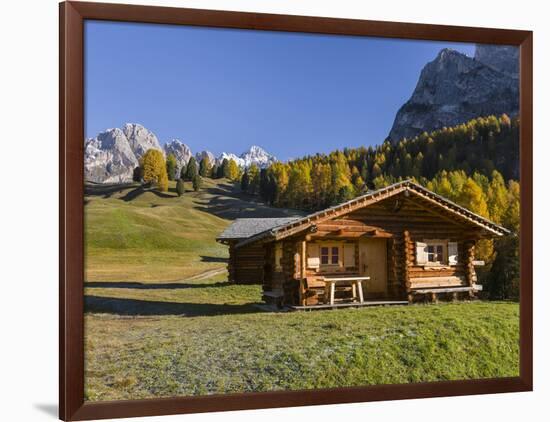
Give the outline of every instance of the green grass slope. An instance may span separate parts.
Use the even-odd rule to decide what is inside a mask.
[[[85,199],[85,242],[86,248],[85,275],[86,281],[135,281],[146,282],[183,280],[208,271],[223,270],[227,256],[227,246],[216,243],[215,238],[234,218],[256,216],[261,217],[290,215],[291,211],[267,207],[248,196],[241,194],[237,188],[224,179],[218,180],[204,179],[204,185],[200,192],[192,192],[190,183],[186,183],[187,192],[179,198],[175,192],[175,182],[170,182],[169,192],[163,193],[142,189],[138,184],[120,185],[87,185]]]

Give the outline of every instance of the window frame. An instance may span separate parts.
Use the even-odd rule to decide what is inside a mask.
[[[426,239],[422,242],[426,244],[426,262],[425,266],[448,266],[448,241],[439,239]],[[436,256],[440,253],[437,252],[437,247],[441,247],[441,260],[433,261],[430,260],[430,256]],[[434,247],[434,252],[429,252],[430,247]]]
[[[343,267],[343,259],[342,261],[343,253],[343,244],[334,242],[326,243],[324,242],[319,244],[319,269],[322,270],[322,269],[339,268]],[[327,257],[327,264],[323,263],[323,256]],[[323,249],[327,248],[328,254],[323,255]],[[333,263],[333,258],[337,255],[337,263]],[[334,250],[336,250],[338,254],[334,254]]]

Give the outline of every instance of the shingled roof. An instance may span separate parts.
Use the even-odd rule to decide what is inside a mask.
[[[238,219],[220,235],[219,240],[228,239],[240,240],[235,246],[239,247],[260,240],[270,240],[281,239],[307,229],[322,221],[346,214],[354,210],[388,198],[402,192],[408,192],[421,198],[440,208],[444,212],[452,215],[458,219],[475,225],[493,235],[500,236],[511,233],[507,229],[496,224],[489,220],[466,209],[410,180],[406,180],[375,191],[371,191],[350,201],[331,207],[303,217],[271,219]],[[239,234],[239,237],[229,237],[229,233]]]
[[[260,233],[268,231],[300,219],[302,217],[279,217],[277,218],[241,218],[234,220],[232,224],[225,229],[216,239],[222,241],[225,240],[239,240],[249,238]]]

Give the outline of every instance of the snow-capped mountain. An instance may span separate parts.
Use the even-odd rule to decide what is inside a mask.
[[[235,161],[239,167],[247,168],[254,164],[261,168],[266,168],[272,163],[277,161],[276,157],[270,154],[260,147],[255,145],[252,145],[249,150],[243,153],[239,156],[232,153],[222,153],[218,159],[218,163],[222,163],[224,159],[231,159]]]
[[[84,162],[85,180],[100,183],[113,183],[130,182],[135,168],[139,165],[139,159],[150,149],[159,149],[166,157],[169,153],[174,155],[178,164],[178,174],[183,164],[187,164],[189,160],[193,155],[189,146],[177,139],[173,139],[162,146],[154,133],[143,126],[135,123],[128,123],[119,128],[108,129],[93,138],[85,140],[84,151]],[[199,164],[204,157],[208,157],[212,165],[222,163],[224,159],[234,160],[240,168],[246,168],[254,164],[261,168],[267,167],[278,159],[255,144],[239,156],[233,153],[222,153],[217,159],[208,149],[197,153],[195,157]]]
[[[241,154],[240,158],[244,161],[244,167],[248,167],[253,164],[255,164],[261,168],[265,168],[274,162],[277,161],[276,157],[268,153],[262,148],[253,144],[247,152]]]
[[[239,167],[243,167],[245,166],[244,161],[241,157],[238,156],[233,153],[230,153],[222,152],[218,158],[217,161],[220,165],[225,159],[230,160],[234,160]]]

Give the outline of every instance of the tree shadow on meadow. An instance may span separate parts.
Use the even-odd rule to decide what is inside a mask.
[[[95,281],[91,282],[84,282],[84,288],[98,288],[131,289],[154,290],[186,289],[199,288],[211,288],[228,287],[234,284],[224,281],[213,283],[190,283],[182,282],[154,283],[146,283],[134,281],[117,281],[113,282],[105,281]]]
[[[124,316],[212,316],[230,314],[236,314],[255,313],[262,312],[253,303],[243,304],[218,304],[153,301],[85,295],[84,300],[84,304],[85,312],[114,314]]]
[[[85,196],[100,196],[106,199],[110,197],[116,193],[122,193],[122,191],[131,187],[135,185],[134,183],[125,183],[103,184],[99,184],[90,182],[86,182],[84,188],[84,192]]]
[[[259,201],[255,198],[245,199],[219,195],[215,195],[206,202],[202,201],[198,202],[195,208],[201,211],[209,213],[225,219],[232,220],[239,218],[259,218],[282,217],[298,217],[305,214],[297,210],[271,207]]]
[[[201,258],[201,262],[214,263],[226,263],[228,262],[228,258],[226,257],[221,257],[209,256],[201,255],[200,258]]]

